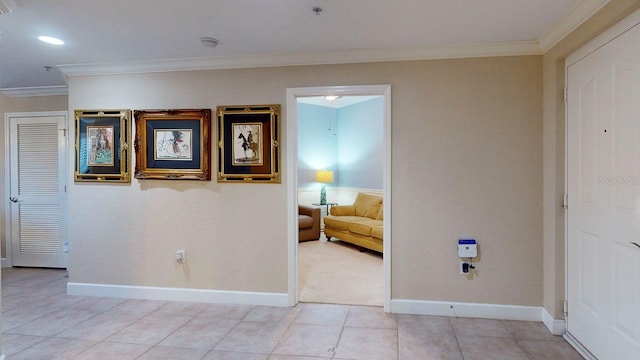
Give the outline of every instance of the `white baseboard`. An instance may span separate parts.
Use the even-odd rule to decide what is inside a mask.
[[[67,291],[68,295],[87,296],[110,297],[120,298],[154,300],[211,303],[223,303],[249,305],[257,305],[285,307],[289,306],[288,298],[288,294],[284,293],[268,293],[212,290],[179,288],[150,287],[142,286],[111,285],[84,283],[70,283],[67,284]]]
[[[566,321],[559,319],[555,319],[548,313],[546,309],[543,308],[542,317],[542,321],[544,324],[553,335],[564,335],[566,332]]]
[[[540,307],[509,305],[485,304],[450,302],[424,301],[413,300],[391,299],[391,312],[401,314],[411,314],[443,316],[481,318],[507,320],[533,321],[542,322],[542,308]]]

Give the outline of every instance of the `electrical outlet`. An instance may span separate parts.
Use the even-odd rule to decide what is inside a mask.
[[[176,253],[176,261],[179,263],[185,263],[186,261],[186,254],[185,250],[178,250]]]
[[[465,261],[461,261],[460,264],[460,274],[463,275],[467,275],[469,272],[469,263]]]

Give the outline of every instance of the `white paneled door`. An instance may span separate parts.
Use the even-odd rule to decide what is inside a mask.
[[[636,26],[568,66],[567,174],[568,198],[567,299],[568,303],[567,332],[598,359],[640,359],[640,24]]]
[[[67,268],[66,244],[63,235],[65,177],[66,167],[65,155],[66,144],[65,137],[66,115],[61,113],[53,114],[8,114],[7,119],[9,124],[10,184],[8,193],[9,199],[11,262],[15,266]]]

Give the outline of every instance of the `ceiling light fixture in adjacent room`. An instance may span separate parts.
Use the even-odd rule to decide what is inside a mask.
[[[211,37],[201,37],[200,40],[202,45],[206,47],[213,48],[217,47],[218,43],[219,45],[219,40]]]
[[[340,96],[332,95],[330,96],[325,96],[324,98],[329,101],[333,101],[338,99],[339,97],[340,99]]]
[[[18,6],[14,0],[0,0],[0,15],[3,14],[7,14],[11,12],[17,8]]]
[[[64,41],[53,37],[45,36],[39,36],[38,39],[43,42],[54,45],[63,45],[64,43]]]

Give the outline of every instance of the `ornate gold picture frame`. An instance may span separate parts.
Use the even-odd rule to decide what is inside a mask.
[[[136,156],[135,179],[194,180],[209,181],[211,177],[211,147],[210,142],[211,120],[211,109],[190,109],[178,110],[135,110],[136,131],[135,144]]]
[[[218,106],[216,112],[217,116],[218,144],[217,148],[218,168],[217,182],[250,182],[281,183],[279,138],[280,104],[269,105]]]
[[[75,120],[75,165],[74,182],[101,182],[130,183],[129,154],[129,142],[131,127],[131,110],[75,110],[74,114]]]

